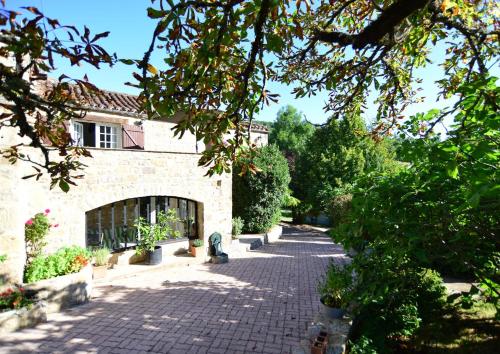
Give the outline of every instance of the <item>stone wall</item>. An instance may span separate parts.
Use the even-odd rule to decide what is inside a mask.
[[[175,137],[173,129],[176,125],[176,121],[182,119],[182,115],[177,115],[167,121],[165,120],[142,120],[138,118],[119,116],[105,113],[95,112],[89,112],[81,122],[96,122],[134,125],[141,123],[144,129],[144,136],[145,150],[150,151],[170,151],[190,153],[202,153],[205,149],[205,144],[200,141],[196,141],[195,135],[186,130],[181,140]],[[258,146],[268,145],[268,133],[260,129],[251,131],[251,141]],[[233,137],[232,132],[225,137],[228,139]]]
[[[2,190],[0,197],[0,254],[7,254],[8,260],[0,266],[0,274],[12,281],[21,281],[25,258],[24,237],[24,222],[36,213],[49,208],[51,220],[61,226],[52,229],[48,237],[49,246],[46,251],[53,251],[62,246],[74,244],[85,246],[85,212],[116,201],[146,196],[165,195],[189,199],[199,202],[198,209],[202,211],[199,222],[200,234],[207,244],[210,233],[217,231],[224,235],[224,242],[230,242],[231,227],[232,191],[231,174],[210,177],[205,177],[206,169],[198,166],[199,154],[184,152],[169,152],[130,150],[112,150],[89,148],[93,157],[80,160],[88,166],[85,170],[83,179],[77,180],[78,186],[72,186],[69,192],[65,193],[56,187],[50,191],[48,178],[42,178],[37,182],[32,179],[24,180],[20,177],[33,173],[31,167],[25,163],[10,165],[7,160],[0,158],[0,183]],[[0,148],[9,145],[16,140],[9,130],[3,130],[0,139]],[[37,151],[26,150],[33,157],[40,157]],[[153,124],[162,125],[166,122],[157,122]]]

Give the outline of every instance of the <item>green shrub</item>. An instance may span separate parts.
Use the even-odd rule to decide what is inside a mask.
[[[348,217],[349,217],[352,206],[352,194],[341,194],[333,197],[331,204],[329,208],[332,226],[337,226],[348,221]]]
[[[242,174],[240,167],[236,166],[233,170],[233,215],[242,218],[244,222],[244,231],[254,233],[266,232],[274,225],[279,222],[281,215],[281,210],[287,191],[290,178],[287,161],[275,145],[268,145],[259,149],[256,156],[252,162],[260,172],[254,173],[247,172]]]
[[[232,220],[232,237],[236,239],[237,238],[240,236],[243,230],[244,226],[244,222],[242,218],[240,217],[234,217]]]
[[[26,283],[30,283],[63,275],[77,272],[87,265],[91,257],[91,253],[83,247],[76,246],[60,248],[56,253],[47,256],[41,255],[33,259],[33,261],[26,267],[24,277]]]
[[[355,309],[356,319],[354,327],[354,340],[362,335],[366,336],[382,353],[393,345],[395,341],[402,337],[410,337],[416,334],[419,329],[438,314],[442,314],[445,304],[445,290],[442,284],[442,280],[436,272],[425,269],[415,269],[404,256],[394,257],[379,249],[370,249],[358,254],[353,260],[352,266],[359,272],[351,295],[357,305]]]
[[[409,163],[394,173],[373,173],[358,179],[352,192],[352,208],[348,223],[334,229],[335,238],[347,248],[354,247],[360,252],[353,258],[353,266],[356,271],[357,279],[353,295],[357,304],[356,329],[358,338],[363,334],[381,351],[389,351],[399,339],[412,340],[419,334],[429,330],[429,322],[438,329],[445,316],[440,315],[445,309],[444,292],[439,274],[464,275],[477,284],[465,297],[469,307],[478,299],[478,288],[488,295],[484,299],[498,305],[498,241],[496,236],[500,228],[499,207],[498,141],[500,137],[498,108],[486,97],[498,97],[500,90],[493,78],[464,84],[458,91],[463,98],[457,102],[455,121],[443,138],[431,135],[420,139],[402,137],[400,156]],[[417,136],[421,127],[441,114],[438,109],[410,117],[404,124],[411,134]]]
[[[378,354],[376,346],[374,346],[371,339],[364,336],[361,336],[359,339],[354,342],[350,342],[350,348],[349,353],[352,354]]]
[[[105,248],[99,248],[95,249],[92,253],[92,256],[94,260],[94,264],[97,266],[104,266],[108,264],[108,259],[110,254],[110,250],[109,249],[104,247]]]

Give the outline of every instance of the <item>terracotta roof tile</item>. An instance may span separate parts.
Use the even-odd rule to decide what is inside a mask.
[[[97,93],[79,85],[70,85],[70,92],[75,102],[77,102],[83,108],[93,111],[99,111],[107,113],[122,114],[144,118],[147,116],[144,113],[140,112],[140,105],[138,101],[138,96],[122,93],[109,91],[100,89]],[[38,90],[45,91],[56,82],[52,79],[46,79],[48,80],[36,82],[36,89]],[[266,126],[257,124],[252,124],[252,130],[264,132],[268,132],[268,128]]]

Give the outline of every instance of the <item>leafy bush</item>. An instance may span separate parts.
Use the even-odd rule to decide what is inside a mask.
[[[108,264],[108,259],[110,254],[110,250],[109,249],[104,247],[105,248],[99,248],[95,249],[92,253],[92,256],[94,260],[94,264],[97,266],[104,266]]]
[[[91,253],[83,247],[76,246],[60,248],[56,253],[47,256],[41,255],[37,257],[26,267],[24,276],[26,284],[27,283],[35,282],[43,279],[47,279],[80,271],[85,266],[88,264],[91,258]]]
[[[236,239],[240,236],[243,230],[244,224],[243,219],[240,217],[236,217],[232,219],[232,237]]]
[[[14,309],[18,309],[24,307],[29,307],[33,302],[27,297],[23,288],[19,287],[11,287],[0,293],[0,311],[6,311]]]
[[[430,135],[425,137],[408,139],[402,136],[400,156],[409,163],[397,173],[368,175],[358,180],[353,191],[350,222],[335,229],[334,236],[345,248],[356,247],[359,252],[354,258],[352,265],[358,277],[352,295],[358,305],[356,321],[357,335],[365,335],[381,351],[386,351],[399,339],[414,337],[425,330],[434,317],[436,325],[444,320],[441,311],[445,308],[444,291],[439,274],[466,275],[471,282],[479,283],[463,299],[468,307],[478,301],[480,289],[483,299],[498,306],[500,287],[498,283],[498,262],[499,252],[497,236],[500,228],[499,209],[499,158],[498,149],[500,118],[496,102],[500,92],[495,79],[479,77],[459,87],[457,91],[461,96],[455,107],[455,123],[449,130],[446,138]],[[405,122],[405,130],[417,137],[429,121],[438,121],[442,111],[432,110],[424,114],[418,114]]]
[[[349,353],[352,354],[378,354],[377,349],[373,344],[371,339],[364,336],[361,336],[358,340],[354,342],[350,342],[350,348]]]
[[[420,327],[441,314],[445,303],[445,290],[442,284],[442,280],[437,273],[429,270],[417,270],[412,268],[410,262],[403,257],[399,259],[384,255],[383,251],[373,250],[358,255],[354,258],[352,266],[359,274],[354,285],[351,295],[356,306],[354,310],[356,317],[354,328],[354,338],[364,335],[382,352],[392,345],[392,343],[400,338],[414,335]]]
[[[167,212],[159,211],[156,216],[156,224],[151,224],[141,217],[140,217],[135,221],[134,226],[138,229],[140,236],[139,242],[136,248],[136,254],[142,254],[147,251],[152,252],[159,241],[171,238],[176,238],[180,237],[180,232],[174,229],[172,225],[180,220],[176,215],[176,211],[170,208]]]
[[[337,226],[342,224],[348,222],[348,218],[350,214],[352,206],[352,194],[348,193],[347,190],[339,189],[334,195],[329,208],[329,213],[331,218],[332,226]]]
[[[289,172],[287,162],[276,146],[272,145],[268,145],[259,149],[256,156],[252,162],[259,171],[254,174],[248,172],[242,173],[241,167],[236,166],[233,170],[233,215],[242,218],[244,222],[244,229],[246,232],[257,233],[268,231],[271,227],[279,222],[281,215],[281,210],[290,180]]]
[[[328,268],[325,276],[318,285],[318,291],[324,304],[331,307],[340,308],[345,308],[348,304],[352,282],[352,275],[349,267],[338,265],[332,262]]]

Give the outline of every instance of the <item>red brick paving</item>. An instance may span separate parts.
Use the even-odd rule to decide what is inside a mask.
[[[49,315],[49,322],[32,329],[26,329],[0,338],[0,353],[193,353],[233,354],[242,353],[288,353],[297,346],[306,332],[307,326],[319,309],[319,300],[316,290],[316,284],[331,258],[342,260],[343,250],[332,243],[328,237],[317,231],[294,228],[285,228],[283,240],[238,257],[230,257],[230,263],[216,265],[208,264],[180,267],[138,275],[98,286],[91,302],[62,313]]]

